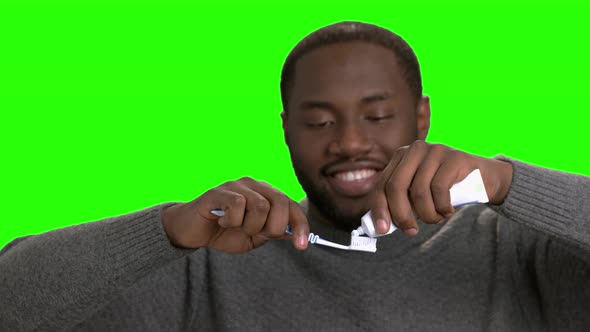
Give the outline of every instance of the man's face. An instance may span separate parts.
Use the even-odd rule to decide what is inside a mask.
[[[425,131],[417,129],[422,117],[416,115],[420,104],[411,93],[393,52],[380,46],[362,42],[348,42],[321,47],[306,54],[297,61],[288,107],[288,115],[283,114],[283,124],[287,143],[296,175],[310,202],[325,218],[345,228],[357,227],[361,217],[369,208],[369,197],[383,169],[389,161],[396,148],[412,143],[415,139],[424,139]]]

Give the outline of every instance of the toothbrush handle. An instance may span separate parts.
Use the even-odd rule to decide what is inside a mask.
[[[311,242],[310,240],[310,243],[322,245],[331,247],[345,250],[349,250],[350,248],[350,247],[342,245],[328,241],[318,237],[319,238],[315,239],[315,242]],[[310,233],[310,238],[311,236],[314,233]]]

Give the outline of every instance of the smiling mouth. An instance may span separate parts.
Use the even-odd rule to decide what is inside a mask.
[[[377,173],[377,170],[369,168],[365,169],[350,171],[338,172],[332,175],[334,177],[338,180],[348,182],[357,182],[365,180],[373,176]]]
[[[354,198],[364,196],[372,191],[378,179],[379,170],[372,168],[363,168],[363,169],[344,171],[339,171],[327,176],[328,181],[333,191],[339,195],[342,196]]]

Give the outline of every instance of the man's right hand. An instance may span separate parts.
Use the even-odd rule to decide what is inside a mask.
[[[191,202],[174,205],[165,209],[162,218],[162,222],[167,235],[173,245],[183,248],[194,248],[207,247],[230,253],[243,253],[259,247],[271,239],[292,239],[295,248],[302,250],[306,249],[308,240],[309,226],[306,216],[300,205],[278,190],[263,182],[256,181],[250,178],[242,179],[225,183],[208,191]],[[215,209],[220,209],[224,211],[225,216],[219,217],[210,212]],[[292,228],[293,237],[284,233],[288,225]]]

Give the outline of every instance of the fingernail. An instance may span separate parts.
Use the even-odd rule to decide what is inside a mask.
[[[386,233],[388,229],[389,231],[389,226],[386,220],[384,219],[379,219],[377,223],[378,223],[379,230],[380,229],[385,230]]]
[[[415,228],[411,228],[404,230],[404,233],[410,236],[415,236],[418,232],[419,231]]]
[[[298,244],[302,249],[305,245],[305,241],[307,237],[303,234],[302,234],[298,236],[297,241]]]

